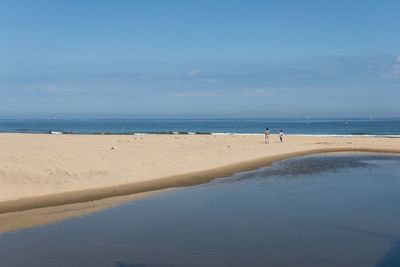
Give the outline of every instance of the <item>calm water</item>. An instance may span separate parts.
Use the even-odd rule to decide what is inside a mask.
[[[281,129],[290,134],[346,134],[369,135],[400,135],[400,119],[293,119],[188,119],[78,119],[31,119],[27,120],[15,119],[0,119],[0,132],[17,132],[46,133],[50,131],[58,131],[80,133],[162,133],[175,131],[180,132],[219,133],[262,133],[266,127],[270,128],[271,132],[277,132]]]
[[[323,156],[309,156],[281,162],[271,167],[216,180],[208,184],[168,191],[147,199],[136,201],[84,217],[46,226],[0,235],[0,266],[110,266],[119,267],[154,266],[314,266],[322,267],[327,266],[358,266],[393,267],[400,266],[400,158],[389,155],[343,154],[327,154]]]

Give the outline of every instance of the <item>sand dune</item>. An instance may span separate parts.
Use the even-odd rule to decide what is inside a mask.
[[[271,144],[265,145],[263,136],[234,135],[228,136],[194,135],[149,135],[145,136],[121,135],[55,135],[33,134],[0,134],[0,213],[81,202],[108,197],[148,191],[170,187],[201,183],[217,177],[225,176],[235,172],[264,166],[273,161],[299,155],[328,151],[367,151],[400,152],[400,138],[376,137],[345,137],[285,136],[284,144],[278,143],[278,136],[271,136]]]

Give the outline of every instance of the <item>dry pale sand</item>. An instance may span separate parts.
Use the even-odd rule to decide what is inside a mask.
[[[3,213],[75,203],[172,187],[196,184],[208,181],[214,178],[267,165],[273,161],[299,155],[336,151],[363,151],[400,152],[400,138],[392,138],[294,136],[285,136],[284,144],[278,143],[278,136],[271,136],[271,144],[265,145],[263,136],[248,136],[244,135],[222,136],[200,135],[150,135],[144,136],[102,135],[64,135],[0,134],[0,213]]]

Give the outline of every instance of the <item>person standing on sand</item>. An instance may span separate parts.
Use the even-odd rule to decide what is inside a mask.
[[[265,144],[269,144],[269,130],[267,127],[265,130]]]
[[[282,130],[280,130],[279,134],[280,142],[283,143],[283,138],[284,134]]]

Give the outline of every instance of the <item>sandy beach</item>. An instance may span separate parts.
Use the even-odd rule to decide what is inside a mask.
[[[253,169],[267,165],[274,161],[300,155],[326,152],[343,151],[400,152],[400,138],[378,137],[351,137],[285,136],[284,143],[280,143],[277,136],[271,136],[269,144],[264,144],[264,135],[165,135],[57,135],[33,134],[7,134],[0,134],[0,213],[12,212],[81,202],[156,190],[170,187],[183,186],[202,183],[218,177],[226,176],[236,172]]]

